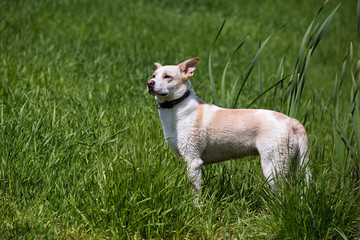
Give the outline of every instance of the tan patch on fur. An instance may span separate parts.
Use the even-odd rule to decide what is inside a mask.
[[[258,135],[254,134],[257,130],[259,120],[254,114],[257,110],[247,109],[222,109],[220,110],[216,111],[211,122],[208,129],[216,130],[216,134],[222,134],[222,132],[236,131],[240,128],[245,130],[253,131],[252,135]]]
[[[256,114],[257,110],[245,109],[217,109],[211,108],[213,115],[206,129],[206,142],[207,144],[202,154],[204,161],[204,165],[227,160],[234,158],[240,158],[244,156],[255,155],[259,154],[255,144],[258,136],[262,130],[261,119]]]
[[[213,118],[209,126],[209,130],[212,130],[214,134],[221,135],[228,135],[225,137],[235,137],[235,135],[244,133],[249,136],[252,136],[254,141],[258,134],[259,127],[261,123],[259,123],[259,117],[255,116],[256,110],[248,109],[223,109],[216,112],[215,113]]]
[[[196,107],[197,112],[198,110],[196,124],[199,128],[202,125],[204,113],[204,105],[200,104]]]
[[[295,119],[291,119],[291,121],[290,123],[296,136],[299,137],[300,137],[306,142],[300,144],[304,144],[305,143],[307,146],[308,142],[308,139],[306,131],[304,127],[299,121]]]
[[[272,114],[275,118],[276,120],[281,121],[289,119],[289,117],[281,113],[277,112],[273,112]]]
[[[195,122],[194,133],[193,138],[196,143],[197,146],[199,147],[201,146],[198,146],[201,143],[202,139],[202,133],[203,129],[202,124],[203,126],[203,120],[204,114],[205,108],[204,110],[205,105],[201,104],[199,104],[196,108],[197,112],[196,123]]]

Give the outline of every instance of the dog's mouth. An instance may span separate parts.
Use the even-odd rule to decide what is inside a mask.
[[[153,88],[149,88],[148,86],[148,93],[154,95],[163,96],[164,97],[168,95],[168,93],[164,93],[156,92]]]

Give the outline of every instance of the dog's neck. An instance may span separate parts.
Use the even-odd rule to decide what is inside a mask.
[[[172,108],[177,104],[178,104],[188,97],[190,94],[190,90],[187,90],[184,95],[183,95],[179,98],[169,101],[167,101],[160,103],[159,101],[159,108]]]

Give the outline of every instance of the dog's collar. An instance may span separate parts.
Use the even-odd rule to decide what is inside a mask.
[[[190,95],[190,90],[188,90],[184,95],[177,99],[175,99],[171,101],[166,101],[162,103],[159,103],[159,107],[157,108],[170,108],[174,107],[174,106],[182,101]]]

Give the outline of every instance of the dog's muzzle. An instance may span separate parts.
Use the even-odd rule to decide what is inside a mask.
[[[148,93],[158,95],[165,96],[169,93],[159,93],[154,90],[155,82],[155,81],[151,79],[152,80],[147,81],[147,87]]]

